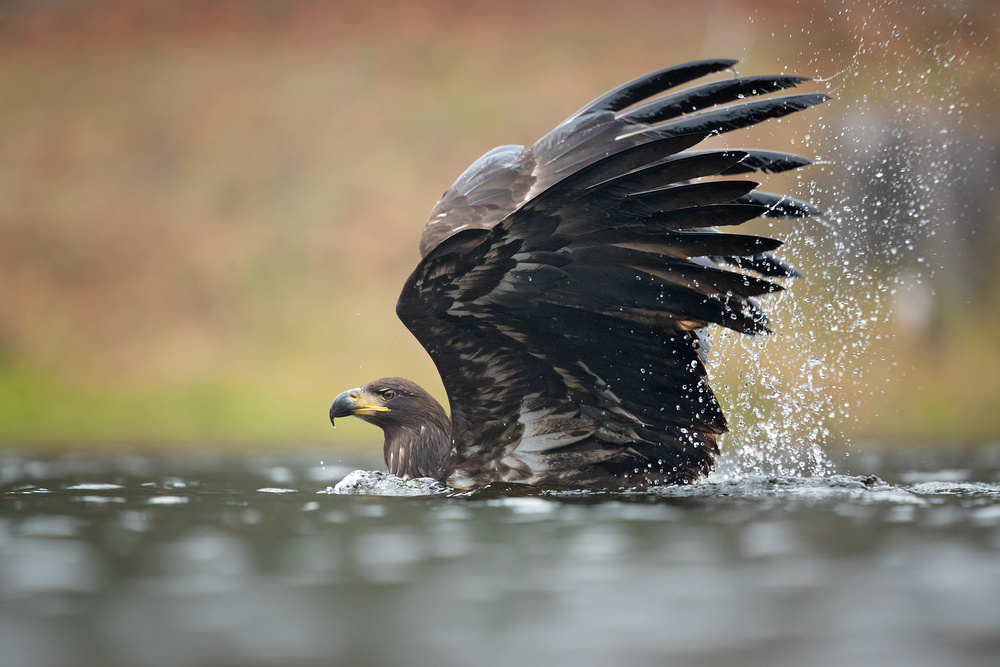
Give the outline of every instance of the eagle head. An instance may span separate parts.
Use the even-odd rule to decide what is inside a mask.
[[[342,392],[335,399],[330,408],[330,417],[332,424],[336,418],[353,415],[382,428],[385,435],[384,455],[390,472],[404,478],[440,476],[440,466],[451,445],[451,424],[443,408],[433,397],[415,383],[404,378],[388,377],[370,382],[360,387]]]
[[[359,387],[342,392],[335,399],[330,408],[330,418],[332,423],[338,417],[355,416],[383,428],[404,422],[416,415],[420,414],[429,396],[424,390],[414,383],[404,378],[389,377],[376,380]]]

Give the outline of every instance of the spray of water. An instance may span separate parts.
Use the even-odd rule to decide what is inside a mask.
[[[964,44],[976,31],[959,12],[931,43],[918,43],[902,26],[900,12],[915,10],[892,2],[846,3],[824,20],[849,22],[856,42],[853,55],[838,63],[829,53],[802,56],[790,69],[814,68],[820,78],[832,71],[838,74],[821,81],[835,98],[811,117],[801,113],[792,121],[803,126],[794,149],[817,160],[815,165],[799,174],[791,189],[796,196],[822,204],[827,213],[814,220],[792,224],[777,221],[764,231],[787,240],[782,254],[798,265],[807,278],[789,282],[786,292],[765,299],[775,334],[753,338],[716,330],[710,371],[731,421],[718,471],[723,476],[768,475],[828,475],[835,468],[826,452],[831,444],[846,445],[859,407],[866,401],[878,401],[886,383],[897,377],[889,343],[900,330],[928,327],[934,308],[935,273],[951,276],[963,220],[969,222],[970,169],[982,169],[981,136],[966,118],[968,105],[957,77],[970,56],[955,46],[960,35]]]

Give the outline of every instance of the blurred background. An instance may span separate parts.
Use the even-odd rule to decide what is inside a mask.
[[[762,343],[719,336],[718,389],[736,424],[757,423],[837,447],[852,442],[986,443],[1000,438],[1000,269],[994,259],[1000,249],[1000,123],[994,109],[1000,82],[1000,17],[994,0],[939,2],[673,2],[634,0],[568,2],[457,0],[369,2],[294,0],[7,0],[0,5],[0,447],[376,447],[382,433],[350,419],[331,431],[326,411],[336,393],[382,375],[407,375],[445,398],[431,360],[394,316],[396,294],[418,259],[417,240],[434,201],[475,158],[497,144],[531,143],[587,101],[633,76],[677,62],[708,57],[739,57],[741,74],[796,73],[819,78],[835,99],[821,108],[732,137],[732,142],[796,151],[817,159],[816,167],[764,186],[818,202],[829,212],[820,220],[770,230],[788,239],[787,252],[809,275],[769,306],[777,333]],[[758,373],[739,374],[750,356]]]

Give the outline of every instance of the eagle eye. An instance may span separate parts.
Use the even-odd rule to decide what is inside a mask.
[[[391,389],[386,389],[381,392],[382,397],[386,400],[391,400],[396,397],[396,392]]]

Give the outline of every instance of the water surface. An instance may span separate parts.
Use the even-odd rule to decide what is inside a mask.
[[[56,665],[507,665],[511,664],[766,665],[995,665],[1000,655],[1000,447],[947,456],[915,450],[897,456],[854,457],[828,477],[716,476],[700,484],[629,493],[490,489],[476,494],[397,497],[330,493],[352,466],[320,464],[321,455],[69,456],[46,461],[12,454],[0,457],[0,663],[5,667]]]

